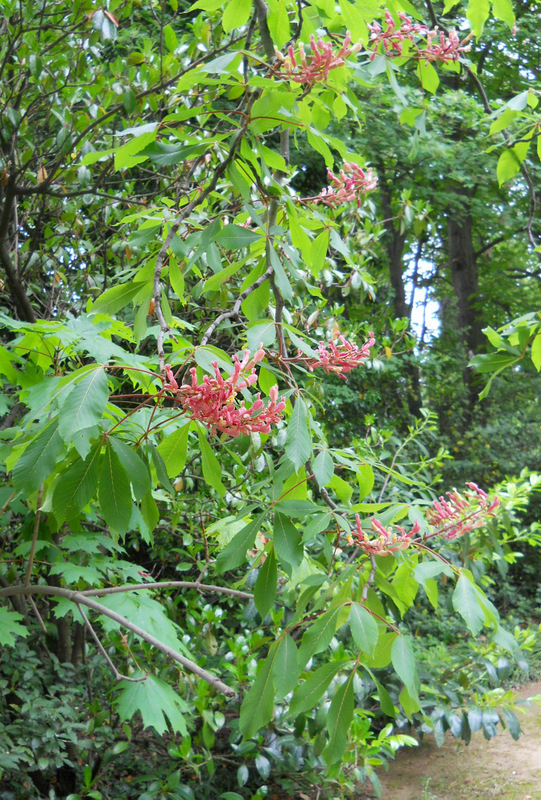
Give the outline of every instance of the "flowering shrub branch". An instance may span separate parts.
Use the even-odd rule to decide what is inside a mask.
[[[343,44],[337,52],[333,52],[333,44],[324,42],[320,37],[316,42],[314,35],[311,36],[309,45],[311,53],[306,54],[304,43],[299,44],[298,50],[295,54],[293,46],[288,47],[288,56],[283,56],[278,49],[274,50],[278,63],[275,73],[278,78],[287,79],[311,87],[317,83],[326,83],[330,71],[344,65],[348,56],[361,50],[362,44],[358,43],[350,47],[351,41],[351,35],[347,31]]]
[[[417,50],[416,57],[425,61],[441,61],[445,63],[458,60],[461,54],[469,51],[472,45],[468,43],[471,38],[471,33],[462,42],[455,30],[450,30],[447,36],[436,27],[432,31],[422,24],[415,23],[402,12],[398,12],[401,23],[399,28],[390,12],[386,9],[385,14],[386,27],[384,30],[379,23],[375,22],[368,26],[370,31],[369,46],[373,51],[369,60],[374,60],[378,54],[379,47],[382,43],[386,56],[393,57],[402,55],[404,42],[410,42],[414,44]],[[427,46],[423,48],[416,46],[416,40],[420,37],[426,37]]]
[[[250,361],[250,351],[245,349],[242,361],[235,355],[233,373],[225,379],[221,374],[216,361],[212,363],[215,374],[213,378],[205,374],[202,384],[198,383],[196,368],[191,369],[191,383],[179,385],[174,377],[170,365],[166,365],[167,382],[163,387],[175,394],[177,400],[190,418],[202,422],[216,435],[217,431],[233,436],[255,432],[269,433],[271,424],[275,424],[280,420],[286,405],[284,398],[278,399],[278,386],[273,386],[269,392],[270,399],[266,406],[258,393],[252,405],[247,409],[244,400],[235,403],[236,395],[242,390],[251,386],[257,381],[255,366],[266,356],[261,347]]]
[[[318,349],[319,358],[303,359],[306,366],[311,373],[317,368],[321,368],[326,374],[335,373],[342,379],[346,379],[346,374],[359,366],[370,357],[370,350],[375,343],[374,334],[370,332],[368,341],[359,348],[356,344],[347,340],[341,334],[338,338],[341,344],[320,342]]]
[[[377,187],[378,179],[371,168],[365,171],[360,167],[352,162],[345,162],[337,178],[329,168],[326,173],[333,185],[322,190],[320,194],[310,200],[315,203],[322,203],[335,209],[344,202],[355,201],[360,206],[362,196]]]
[[[449,540],[459,538],[474,529],[482,527],[489,516],[494,516],[495,509],[501,504],[497,495],[490,503],[487,493],[471,481],[466,484],[468,489],[461,494],[455,490],[447,493],[447,499],[442,496],[435,501],[425,515],[426,521],[433,530],[424,536],[422,542],[437,536]],[[387,556],[398,550],[405,550],[411,543],[415,543],[414,536],[420,532],[420,525],[417,520],[407,532],[404,527],[397,525],[385,528],[381,522],[373,517],[370,521],[371,530],[379,535],[371,540],[363,529],[359,515],[356,515],[356,521],[349,538],[350,544],[354,542],[367,554],[373,556]]]

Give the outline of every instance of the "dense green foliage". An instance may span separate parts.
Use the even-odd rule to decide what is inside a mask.
[[[350,796],[369,780],[379,795],[377,769],[417,735],[493,736],[500,724],[516,739],[521,733],[506,681],[539,662],[538,613],[540,438],[538,402],[541,338],[536,180],[539,176],[537,4],[474,0],[431,4],[268,0],[134,2],[4,2],[0,20],[0,385],[0,486],[0,798],[252,798],[308,792],[318,782],[326,798]]]

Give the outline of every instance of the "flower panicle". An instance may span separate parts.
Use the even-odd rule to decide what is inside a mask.
[[[346,381],[346,374],[359,366],[370,357],[370,350],[375,343],[374,334],[370,331],[369,338],[360,348],[354,343],[349,341],[342,335],[338,336],[339,344],[332,341],[328,343],[320,342],[318,349],[318,357],[306,360],[305,365],[311,373],[317,368],[321,368],[326,374],[334,373]]]
[[[191,368],[191,382],[179,386],[172,373],[170,366],[166,364],[166,381],[164,388],[175,393],[178,401],[190,418],[202,422],[215,434],[219,432],[232,436],[247,435],[253,432],[269,433],[272,425],[280,421],[286,404],[284,398],[279,398],[277,385],[271,387],[266,405],[258,392],[250,408],[246,406],[244,400],[236,402],[236,396],[239,392],[252,386],[257,380],[256,365],[266,356],[261,346],[251,359],[249,350],[245,350],[242,360],[234,356],[232,374],[224,379],[221,373],[217,362],[213,362],[214,376],[205,375],[201,384],[198,381],[196,368]]]
[[[306,53],[306,46],[301,42],[296,52],[292,45],[289,47],[285,56],[276,48],[275,52],[278,64],[275,73],[278,77],[311,87],[317,83],[323,83],[327,81],[330,71],[344,65],[348,57],[362,49],[362,44],[358,43],[351,46],[351,36],[348,31],[341,46],[336,52],[333,48],[333,44],[311,35],[309,46],[310,52]]]
[[[455,489],[436,499],[425,515],[426,520],[433,529],[432,537],[438,535],[446,539],[460,538],[472,530],[483,526],[487,517],[494,516],[495,509],[500,505],[500,500],[496,495],[490,503],[487,493],[474,482],[466,482],[467,490],[461,494]]]
[[[407,549],[412,539],[420,530],[420,525],[417,520],[408,532],[403,526],[397,525],[387,528],[376,518],[371,518],[370,523],[371,530],[377,534],[377,537],[370,538],[367,533],[363,530],[359,514],[356,517],[355,526],[351,531],[351,538],[363,551],[369,555],[378,556],[387,556],[391,555],[396,551]]]
[[[410,42],[416,46],[416,57],[425,61],[441,61],[445,63],[458,60],[461,54],[468,52],[471,48],[470,40],[473,34],[470,34],[462,41],[455,30],[451,30],[447,35],[437,27],[431,30],[427,26],[414,22],[402,12],[398,12],[401,26],[398,26],[390,12],[385,10],[385,29],[377,21],[369,25],[370,34],[368,47],[373,50],[369,60],[374,60],[378,54],[379,47],[382,43],[385,55],[392,57],[402,55],[404,42]],[[420,47],[415,43],[421,36],[427,39],[426,47]]]
[[[353,162],[345,162],[337,177],[328,167],[327,174],[332,185],[322,190],[319,195],[310,199],[316,203],[322,203],[330,207],[335,208],[346,202],[355,201],[360,207],[362,197],[369,192],[377,188],[378,180],[371,167],[365,170]]]

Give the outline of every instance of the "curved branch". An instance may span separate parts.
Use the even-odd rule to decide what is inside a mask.
[[[111,619],[163,653],[189,671],[197,675],[218,691],[230,698],[236,697],[235,690],[198,665],[124,617],[93,599],[79,592],[64,588],[45,585],[34,585],[30,586],[19,584],[0,590],[0,597],[11,597],[21,595],[45,595],[62,597],[67,599],[76,605],[85,605],[98,613]]]

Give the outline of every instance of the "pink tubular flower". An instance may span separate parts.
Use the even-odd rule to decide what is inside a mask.
[[[337,52],[333,53],[333,45],[329,42],[325,42],[320,38],[316,41],[313,34],[310,39],[310,46],[311,53],[306,54],[305,47],[301,42],[296,54],[292,45],[289,47],[287,56],[282,55],[276,48],[275,52],[278,63],[277,77],[291,80],[297,83],[312,86],[317,83],[326,82],[331,70],[344,65],[348,56],[357,52],[362,48],[362,44],[358,43],[350,47],[351,41],[351,34],[347,32],[341,47]]]
[[[369,60],[373,60],[377,57],[379,45],[383,44],[385,54],[390,57],[403,55],[403,43],[408,41],[414,44],[416,49],[415,57],[425,61],[457,61],[462,53],[468,52],[472,46],[468,44],[471,34],[461,41],[456,31],[451,30],[447,36],[437,28],[430,30],[424,25],[415,23],[402,12],[397,12],[402,24],[398,27],[390,12],[386,9],[385,14],[386,27],[384,31],[379,23],[375,22],[370,25],[369,47],[373,50]],[[419,47],[415,41],[420,37],[426,37],[427,43],[426,47]]]
[[[499,506],[500,502],[497,495],[490,504],[488,495],[473,482],[469,482],[465,484],[469,491],[464,491],[462,495],[455,490],[446,493],[448,498],[441,497],[435,501],[430,509],[426,512],[425,517],[429,525],[435,529],[429,536],[430,538],[439,535],[446,539],[453,539],[461,537],[472,530],[483,526],[487,516],[493,516],[495,509]]]
[[[378,180],[371,167],[365,171],[360,167],[352,162],[345,162],[337,178],[328,168],[327,175],[333,186],[327,187],[317,197],[312,198],[312,202],[320,202],[331,207],[336,208],[343,203],[356,200],[358,206],[360,206],[362,196],[377,187]]]
[[[198,384],[196,368],[191,369],[191,383],[178,386],[168,366],[166,366],[167,382],[164,387],[175,393],[180,404],[190,417],[203,423],[214,433],[219,431],[234,436],[254,432],[269,433],[271,424],[278,422],[285,408],[285,399],[278,399],[278,386],[273,386],[269,392],[270,399],[266,406],[257,393],[252,405],[247,409],[243,400],[236,404],[235,399],[238,392],[253,385],[257,380],[255,365],[264,358],[264,350],[258,349],[251,361],[249,349],[245,351],[241,362],[235,355],[233,373],[225,379],[221,374],[217,362],[213,362],[214,378],[205,374],[202,384]]]
[[[362,362],[370,357],[370,349],[375,343],[374,334],[370,332],[368,341],[359,349],[356,344],[348,341],[341,335],[338,337],[341,344],[337,345],[332,341],[328,343],[320,342],[318,349],[319,358],[315,359],[309,359],[304,363],[311,373],[315,368],[321,368],[328,374],[332,372],[337,374],[341,378],[346,379],[346,374],[362,364]]]
[[[385,528],[380,521],[374,518],[371,519],[371,528],[378,536],[372,539],[363,531],[359,515],[357,513],[355,528],[352,529],[351,534],[352,540],[356,542],[361,549],[369,555],[380,556],[389,556],[395,551],[404,550],[408,547],[412,539],[420,530],[420,524],[416,520],[410,531],[406,531],[404,527],[397,525],[394,526],[395,532],[390,528]]]

